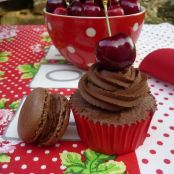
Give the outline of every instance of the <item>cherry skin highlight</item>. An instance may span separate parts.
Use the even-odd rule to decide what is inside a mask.
[[[53,13],[55,14],[62,15],[67,15],[67,8],[61,7],[57,7],[54,11]]]

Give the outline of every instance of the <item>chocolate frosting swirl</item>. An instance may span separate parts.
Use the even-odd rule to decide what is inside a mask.
[[[95,63],[97,64],[92,65],[88,72],[83,76],[79,82],[79,90],[81,95],[88,103],[106,110],[113,111],[120,111],[122,110],[131,108],[138,105],[143,97],[148,94],[149,90],[149,88],[147,84],[147,75],[141,72],[137,69],[133,67],[132,66],[122,71],[110,71],[105,69],[101,67],[99,63]]]

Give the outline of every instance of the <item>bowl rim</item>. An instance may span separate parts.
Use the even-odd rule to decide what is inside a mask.
[[[75,19],[73,18],[82,19],[105,19],[105,16],[94,17],[82,16],[75,16],[61,15],[54,14],[46,11],[46,8],[43,9],[44,14],[56,17],[57,16],[64,18],[71,18]],[[116,16],[109,16],[109,18],[125,18],[134,16],[138,16],[145,13],[146,11],[145,7],[141,6],[141,11],[140,12],[128,15]]]

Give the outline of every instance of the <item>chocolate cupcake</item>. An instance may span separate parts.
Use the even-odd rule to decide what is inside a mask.
[[[78,132],[83,142],[97,152],[109,154],[124,154],[133,151],[142,144],[147,134],[148,128],[156,108],[156,103],[154,98],[151,94],[147,82],[147,75],[141,72],[136,68],[129,65],[120,70],[109,67],[105,68],[102,63],[95,63],[89,70],[80,80],[77,91],[73,94],[70,101],[72,110],[74,114]]]

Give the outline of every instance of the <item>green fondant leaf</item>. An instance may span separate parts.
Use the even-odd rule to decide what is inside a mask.
[[[78,174],[82,173],[83,169],[84,171],[85,166],[81,159],[81,155],[77,154],[79,153],[69,152],[65,152],[65,151],[61,153],[60,152],[60,156],[62,163],[62,165],[66,167],[67,169],[65,173],[69,173]]]
[[[29,72],[27,73],[22,74],[21,79],[26,79],[33,78],[34,74],[35,73]]]
[[[5,40],[9,42],[14,40],[13,36],[12,38],[9,38]]]
[[[34,68],[39,69],[40,65],[40,63],[34,63],[33,67],[34,65]]]
[[[28,64],[23,64],[25,65],[20,65],[16,68],[21,72],[24,73],[28,72],[32,72],[34,68],[33,67],[32,65]]]
[[[34,76],[37,72],[42,62],[44,62],[44,60],[42,60],[38,63],[34,63],[32,66],[32,64],[28,64],[20,65],[16,68],[22,73],[21,78],[22,79],[26,79],[34,77]]]
[[[4,71],[0,71],[0,80],[3,80],[4,78],[5,77],[1,77],[4,76],[5,72]]]
[[[12,53],[8,52],[1,52],[0,55],[0,62],[7,62],[9,58],[8,56]]]
[[[84,172],[84,168],[81,166],[69,166],[65,172],[63,173],[66,174],[71,174],[69,173],[78,174],[82,174]]]
[[[12,53],[8,52],[4,51],[6,52],[1,52],[0,55],[0,57],[6,57],[10,55]]]
[[[10,162],[11,157],[7,155],[3,154],[0,154],[0,162]]]
[[[0,71],[0,76],[2,76],[6,73],[4,71]]]
[[[106,174],[124,174],[126,170],[126,167],[123,162],[117,162],[113,160],[110,160],[110,161],[100,164],[95,172],[92,173],[95,174],[101,174],[99,173]]]
[[[0,57],[0,62],[7,62],[8,61],[8,57]]]
[[[52,39],[48,36],[42,36],[42,39],[41,40],[45,42],[50,42],[51,40]]]
[[[89,149],[88,149],[84,152],[84,156],[86,157],[86,160],[83,162],[80,154],[73,152],[64,152],[60,154],[61,162],[62,160],[62,165],[66,167],[66,170],[63,172],[66,174],[125,174],[126,168],[126,167],[123,162],[117,162],[113,160],[116,157],[112,155],[111,156],[109,155],[101,154]]]
[[[15,111],[19,108],[20,101],[18,100],[13,102],[8,106]]]
[[[65,152],[60,153],[60,157],[62,161],[62,165],[66,167],[71,166],[73,165],[71,164],[78,165],[84,166],[84,164],[81,159],[81,155],[77,154],[79,153],[71,152],[67,152],[63,151]]]
[[[5,107],[5,106],[7,99],[3,98],[1,99],[0,100],[0,109],[4,109]]]
[[[112,155],[113,156],[98,153],[90,149],[87,149],[84,153],[84,154],[86,158],[86,164],[87,168],[88,168],[93,171],[97,169],[96,168],[98,167],[98,165],[106,161],[114,159],[116,156]]]

